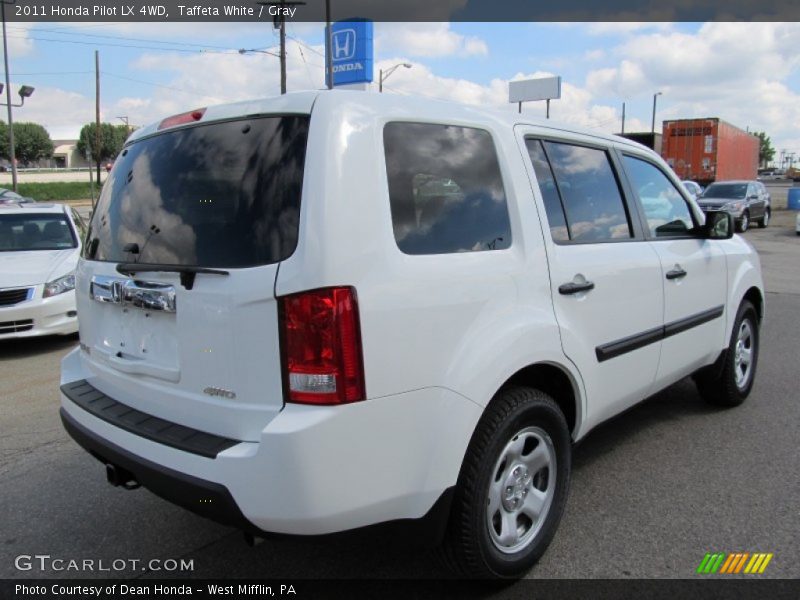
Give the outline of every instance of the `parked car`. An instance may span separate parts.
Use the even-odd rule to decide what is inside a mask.
[[[82,220],[70,207],[54,204],[0,204],[0,339],[26,337],[54,334],[71,334],[78,330],[74,285],[74,274],[81,247]]]
[[[695,199],[699,198],[703,192],[704,188],[694,181],[687,180],[681,182],[683,186],[691,195]]]
[[[327,534],[388,523],[444,544],[446,560],[461,574],[494,578],[520,577],[539,558],[555,535],[569,492],[572,444],[607,419],[690,374],[702,396],[714,405],[735,406],[746,400],[755,379],[764,296],[759,258],[749,243],[733,234],[733,220],[726,212],[703,215],[664,161],[650,149],[614,136],[423,98],[322,90],[193,111],[138,129],[128,140],[105,184],[75,273],[81,343],[61,363],[61,417],[68,433],[104,465],[109,483],[127,488],[144,487],[199,514],[241,529],[252,539],[268,532],[302,535]],[[87,510],[99,500],[86,493]]]
[[[726,181],[709,184],[697,202],[704,212],[721,210],[730,213],[735,219],[738,231],[744,233],[753,221],[763,228],[768,226],[771,216],[771,200],[770,195],[765,186],[759,181]]]
[[[24,197],[13,191],[4,188],[0,188],[0,205],[11,204],[22,204],[33,203],[36,201],[32,198],[28,197]]]

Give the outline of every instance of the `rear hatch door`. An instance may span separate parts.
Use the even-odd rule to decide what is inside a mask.
[[[198,430],[240,440],[257,441],[261,430],[283,407],[278,311],[274,291],[279,262],[291,255],[296,246],[309,116],[305,115],[262,115],[198,123],[168,129],[129,143],[115,163],[94,213],[76,279],[81,342],[93,376],[92,385],[117,401],[148,414]]]

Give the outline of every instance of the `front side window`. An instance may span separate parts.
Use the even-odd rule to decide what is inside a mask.
[[[384,144],[393,229],[396,242],[402,252],[413,255],[454,253],[505,249],[511,246],[511,234],[507,202],[496,151],[490,134],[485,130],[456,126],[401,122],[391,122],[384,127]]]
[[[77,242],[68,223],[66,216],[62,214],[46,214],[0,214],[0,252],[9,251],[57,250],[77,247]]]
[[[695,226],[691,211],[688,205],[678,190],[661,170],[649,162],[629,156],[623,156],[624,166],[632,185],[638,196],[644,211],[650,233],[654,237],[670,237],[687,235]]]
[[[300,203],[309,121],[308,116],[267,116],[215,122],[167,131],[133,142],[119,156],[105,184],[86,239],[85,258],[92,260],[165,265],[240,268],[276,263],[292,255],[298,240]]]
[[[570,240],[578,242],[603,242],[633,238],[632,231],[618,182],[605,150],[558,142],[544,141],[543,145],[557,183],[568,227]]]

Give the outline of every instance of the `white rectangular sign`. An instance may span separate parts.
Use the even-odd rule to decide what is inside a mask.
[[[509,82],[509,102],[515,103],[520,102],[553,99],[558,99],[561,95],[561,76],[515,81]]]

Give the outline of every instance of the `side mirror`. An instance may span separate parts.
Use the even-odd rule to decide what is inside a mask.
[[[717,212],[710,212],[706,214],[706,222],[702,229],[706,239],[724,240],[732,238],[734,231],[734,223],[733,216],[729,213],[722,210]]]

